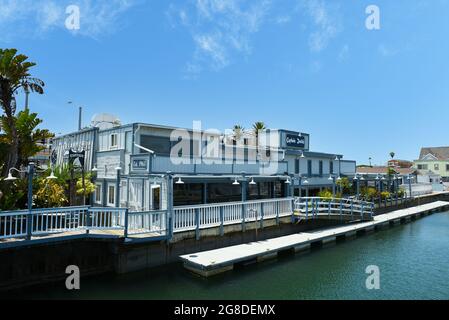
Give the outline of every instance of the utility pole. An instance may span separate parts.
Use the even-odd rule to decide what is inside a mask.
[[[82,127],[82,108],[80,105],[79,109],[79,113],[78,126],[78,131],[81,131]]]
[[[82,127],[82,106],[79,106],[78,121],[78,131],[81,131]],[[70,105],[74,103],[71,101],[66,102]]]

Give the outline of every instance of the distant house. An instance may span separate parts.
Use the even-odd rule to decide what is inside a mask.
[[[393,159],[388,161],[388,167],[399,168],[409,168],[413,167],[414,163],[412,161],[396,159]]]
[[[420,175],[431,175],[433,174],[441,176],[443,182],[449,182],[449,147],[426,147],[421,149],[420,155],[419,159],[414,161],[414,166],[417,170]]]
[[[417,181],[416,180],[416,170],[412,167],[408,168],[404,168],[388,166],[358,166],[357,169],[357,174],[364,177],[368,181],[375,181],[377,177],[388,177],[389,169],[394,169],[394,175],[400,179],[400,184],[408,184],[408,177],[411,177],[413,182]]]

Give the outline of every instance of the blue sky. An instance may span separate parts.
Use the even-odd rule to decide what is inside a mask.
[[[394,150],[399,158],[416,159],[421,146],[449,145],[447,132],[449,91],[449,18],[449,1],[435,0],[247,0],[187,0],[183,1],[141,0],[58,0],[0,0],[0,47],[15,47],[38,63],[33,74],[46,82],[46,95],[30,97],[31,109],[39,113],[49,128],[57,133],[65,133],[77,128],[77,109],[67,105],[68,99],[85,108],[84,121],[85,125],[95,113],[107,112],[115,114],[124,122],[144,122],[191,127],[193,120],[201,120],[204,128],[227,129],[237,122],[248,128],[254,121],[264,121],[270,128],[285,128],[310,133],[312,150],[345,154],[346,158],[366,163],[371,156],[374,163],[383,163]],[[71,4],[78,5],[81,13],[80,30],[72,31],[65,27],[66,7]],[[380,8],[381,30],[369,30],[365,28],[366,8],[371,3]]]

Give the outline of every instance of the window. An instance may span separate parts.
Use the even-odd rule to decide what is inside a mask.
[[[115,205],[115,186],[111,185],[109,185],[108,188],[108,205]]]
[[[96,184],[95,195],[95,202],[98,203],[102,203],[102,185],[100,184]]]
[[[145,135],[141,135],[140,140],[140,145],[155,152],[157,154],[166,155],[170,155],[171,147],[171,142],[169,137],[161,137]],[[146,153],[146,151],[142,150],[139,151],[142,153]],[[174,141],[173,144],[174,145],[178,143],[178,141]],[[188,153],[189,149],[184,153]]]
[[[434,170],[439,171],[439,164],[435,164],[434,166]]]
[[[110,139],[110,147],[112,148],[117,147],[117,134],[111,134]]]
[[[319,175],[322,176],[323,174],[323,161],[320,160],[319,163]]]
[[[330,174],[334,174],[334,165],[333,161],[330,161],[329,164],[329,170]]]
[[[308,160],[308,176],[311,177],[312,175],[312,160]]]
[[[299,174],[300,172],[300,161],[299,159],[295,159],[295,174]]]
[[[244,145],[248,145],[248,138],[244,138]]]
[[[428,170],[428,165],[426,164],[418,164],[418,170]]]
[[[449,164],[446,164],[446,171],[449,171]]]

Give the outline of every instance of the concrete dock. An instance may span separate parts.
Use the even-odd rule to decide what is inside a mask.
[[[281,252],[294,250],[296,252],[307,251],[313,246],[321,246],[335,242],[339,238],[350,238],[362,233],[372,232],[377,229],[381,229],[386,228],[392,225],[408,222],[435,212],[449,210],[449,202],[443,201],[438,201],[426,204],[410,208],[399,210],[386,214],[375,216],[373,221],[328,228],[312,232],[305,232],[262,241],[228,247],[185,255],[180,256],[185,268],[195,273],[205,277],[211,276],[228,271],[233,270],[235,265],[243,263],[259,262],[275,258]]]

